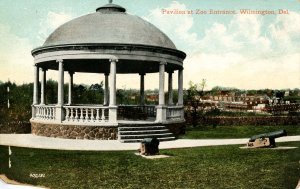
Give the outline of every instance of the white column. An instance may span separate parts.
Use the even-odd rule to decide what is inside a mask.
[[[41,70],[43,74],[41,81],[41,100],[40,104],[43,105],[45,104],[45,92],[46,78],[46,69],[41,69]]]
[[[165,104],[164,87],[165,73],[165,68],[166,62],[161,62],[159,66],[159,105],[155,108],[157,109],[156,114],[156,122],[162,123],[166,121],[166,108]]]
[[[107,73],[105,73],[105,77],[104,88],[104,100],[103,105],[107,106],[108,105],[109,95],[109,87],[108,78],[109,74]]]
[[[38,93],[39,77],[39,69],[37,65],[34,65],[34,83],[33,98],[33,105],[37,105],[38,103]]]
[[[64,117],[63,105],[64,105],[64,73],[63,60],[59,60],[55,61],[58,62],[58,93],[57,98],[58,98],[57,102],[56,111],[56,121],[60,122],[61,123],[63,121]]]
[[[173,72],[169,72],[168,75],[168,103],[169,105],[173,105],[173,78],[172,76]]]
[[[68,104],[71,105],[72,103],[72,97],[73,83],[73,78],[74,72],[69,71],[69,79],[68,94]]]
[[[178,103],[179,107],[181,105],[183,105],[183,68],[179,70],[178,71]]]
[[[145,101],[144,88],[144,78],[145,74],[143,73],[139,74],[140,76],[140,105],[143,105],[141,106],[145,105]]]
[[[164,88],[165,72],[164,74],[165,70],[165,64],[167,63],[161,62],[159,66],[159,105],[165,105],[165,101]]]
[[[116,104],[116,64],[117,60],[115,59],[111,59],[110,62],[111,62],[110,65],[110,76],[109,80],[110,86],[110,96],[109,103],[110,101],[109,105],[111,106],[115,106]]]
[[[36,116],[36,111],[37,111],[35,107],[33,106],[38,104],[38,93],[39,77],[39,69],[37,65],[35,63],[34,68],[34,80],[33,93],[33,97],[32,112],[32,118],[33,120]]]
[[[116,59],[110,59],[110,69],[109,82],[110,86],[109,89],[110,93],[109,98],[109,122],[112,123],[116,123],[117,121],[117,114],[116,97],[116,62],[118,62],[118,60]]]
[[[57,60],[58,64],[58,69],[59,67],[58,72],[58,94],[57,99],[58,97],[57,104],[57,105],[62,106],[64,105],[64,73],[63,60]]]

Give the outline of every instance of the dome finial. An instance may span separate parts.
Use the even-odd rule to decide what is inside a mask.
[[[109,3],[103,6],[96,9],[97,12],[108,13],[124,12],[126,12],[126,9],[118,5],[114,4],[113,5],[113,0],[110,0],[108,1]]]

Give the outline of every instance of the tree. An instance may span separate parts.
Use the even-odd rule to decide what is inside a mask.
[[[124,104],[125,92],[126,91],[122,89],[118,89],[116,92],[116,97],[119,104]]]
[[[201,103],[200,98],[204,96],[204,89],[206,86],[206,80],[202,78],[202,82],[197,84],[198,83],[193,83],[191,80],[189,83],[189,87],[187,91],[187,99],[185,99],[185,104],[187,108],[188,114],[190,114],[192,125],[195,127],[198,123],[199,116],[203,114],[204,104]]]
[[[47,79],[46,86],[46,90],[45,95],[47,105],[48,104],[53,104],[57,103],[57,95],[58,83],[55,81],[51,79],[49,79],[48,81]]]
[[[103,82],[102,80],[100,84],[96,83],[98,84],[92,84],[89,88],[89,90],[98,91],[103,93],[104,89],[103,91]]]
[[[204,94],[204,88],[208,85],[206,83],[206,79],[202,79],[201,83],[199,83],[200,90],[201,92],[201,96],[205,95]]]

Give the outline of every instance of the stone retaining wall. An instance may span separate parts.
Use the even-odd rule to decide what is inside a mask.
[[[237,117],[211,117],[207,116],[199,119],[198,122],[199,125],[213,125],[220,126],[225,125],[223,126],[234,125],[258,125],[256,126],[265,125],[275,126],[278,125],[299,125],[300,123],[300,117],[298,116],[257,116]]]
[[[84,126],[68,125],[46,124],[40,123],[36,123],[32,122],[31,125],[32,134],[49,137],[65,138],[70,139],[79,139],[100,140],[117,140],[118,138],[118,131],[117,127],[92,126]]]

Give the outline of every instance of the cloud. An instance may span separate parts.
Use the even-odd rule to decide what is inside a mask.
[[[196,82],[201,82],[202,78],[207,79],[207,89],[211,88],[217,85],[247,89],[276,88],[292,88],[299,87],[300,79],[300,54],[296,52],[288,51],[284,54],[279,52],[275,47],[280,45],[282,38],[275,35],[281,35],[291,43],[286,45],[297,46],[293,40],[297,38],[300,32],[298,26],[288,27],[290,25],[295,25],[292,21],[298,19],[299,14],[292,13],[290,17],[279,15],[274,18],[274,22],[268,26],[264,20],[264,17],[260,15],[234,15],[228,23],[217,21],[213,22],[210,26],[204,30],[204,35],[201,39],[198,34],[191,31],[194,26],[194,18],[190,15],[163,15],[160,8],[156,8],[149,13],[145,18],[170,36],[177,46],[185,46],[189,52],[187,58],[184,63],[184,86],[187,87],[190,80]],[[139,88],[139,78],[137,74],[134,75],[118,75],[117,80],[118,88]],[[150,89],[158,88],[158,74],[146,74],[146,87]],[[186,6],[175,1],[163,8],[173,10],[187,10]],[[91,83],[89,75],[76,76],[82,83]],[[174,88],[176,88],[177,79],[175,72],[174,77]],[[196,51],[189,50],[196,49]]]
[[[201,31],[193,32],[197,19],[202,19],[202,17],[193,17],[190,15],[170,15],[162,14],[161,8],[169,9],[188,10],[187,5],[174,1],[165,7],[159,7],[150,11],[145,18],[154,24],[168,35],[180,50],[181,49],[189,53],[184,63],[184,86],[188,87],[188,81],[201,82],[202,78],[207,79],[208,89],[218,85],[232,87],[260,89],[258,88],[290,88],[299,87],[300,79],[300,25],[295,23],[300,23],[300,14],[295,12],[290,11],[290,15],[277,15],[273,17],[267,17],[272,20],[270,25],[266,20],[267,16],[255,15],[234,15],[229,22],[223,22],[219,19],[214,21],[206,28]],[[33,82],[33,59],[30,52],[33,48],[29,40],[18,36],[13,33],[10,28],[0,23],[0,54],[1,80],[5,80],[8,78],[18,83],[29,82]],[[42,43],[57,27],[73,18],[73,14],[62,12],[49,12],[46,19],[40,21],[39,37]],[[139,78],[137,74],[135,76],[131,75],[118,75],[118,79],[117,83],[119,88],[139,88]],[[91,84],[103,80],[103,76],[87,74],[75,74],[74,79],[76,83],[82,83]],[[158,87],[158,74],[146,74],[146,88],[154,89]],[[57,79],[57,71],[49,71],[47,78]],[[174,83],[176,88],[177,80],[175,76]],[[67,84],[68,78],[66,73],[65,81]],[[96,78],[92,82],[91,78]],[[199,34],[203,31],[203,35]]]
[[[7,25],[0,24],[0,45],[1,43],[0,50],[0,58],[1,76],[0,80],[5,81],[10,78],[10,81],[14,81],[20,84],[24,82],[31,82],[33,77],[33,59],[30,52],[32,48],[32,46],[27,38],[22,38],[18,36],[13,34],[10,27],[6,26]]]
[[[229,30],[233,37],[236,42],[238,41],[240,42],[240,46],[239,50],[243,53],[249,53],[255,54],[268,53],[270,50],[270,45],[271,43],[269,39],[262,30],[263,24],[264,26],[263,20],[263,16],[259,15],[247,15],[247,16],[240,14],[236,15],[235,15],[228,26]]]
[[[10,80],[19,84],[25,83],[33,81],[33,58],[31,55],[31,50],[34,48],[29,40],[30,39],[20,37],[14,34],[10,27],[6,25],[0,24],[0,41],[1,45],[0,50],[0,58],[1,76],[0,80],[5,80],[10,79]],[[69,21],[73,16],[69,14],[61,13],[50,12],[47,14],[47,18],[40,22],[40,26],[38,38],[43,43],[50,33],[59,26],[67,21]],[[51,73],[47,75],[47,78],[55,78],[57,77],[55,73]]]
[[[241,44],[240,41],[235,41],[234,36],[230,33],[228,31],[227,27],[223,24],[218,23],[214,23],[210,29],[205,30],[205,35],[199,42],[198,46],[201,52],[214,53],[222,53],[236,51],[241,48]]]
[[[289,15],[278,15],[274,23],[272,23],[269,27],[272,39],[275,41],[275,45],[274,43],[275,48],[281,50],[286,51],[286,50],[295,52],[300,50],[300,42],[299,44],[300,38],[300,25],[294,23],[300,23],[300,14],[295,12],[290,11]]]
[[[218,85],[232,87],[237,87],[247,89],[274,88],[292,88],[299,87],[300,79],[300,42],[300,25],[294,24],[300,22],[300,14],[290,11],[290,15],[277,15],[272,18],[271,25],[263,15],[244,15],[238,14],[233,16],[229,22],[223,22],[219,19],[211,23],[211,25],[204,30],[204,36],[200,38],[199,34],[191,32],[195,24],[192,16],[188,15],[162,15],[161,8],[157,8],[149,12],[151,13],[146,18],[160,28],[182,47],[187,47],[188,54],[187,58],[184,62],[184,80],[186,88],[189,81],[201,82],[202,78],[207,79],[208,89]],[[165,9],[171,9],[186,10],[186,5],[175,1],[168,5]],[[196,49],[196,51],[190,50],[191,49]]]
[[[193,32],[190,31],[194,24],[194,20],[192,16],[193,15],[185,14],[186,15],[181,14],[175,15],[177,14],[163,14],[162,12],[162,8],[158,7],[158,8],[151,10],[150,9],[150,14],[143,18],[149,21],[160,29],[170,37],[177,47],[182,46],[194,47],[197,43],[197,33]],[[173,1],[168,7],[164,7],[164,9],[169,10],[188,10],[185,4],[177,2],[178,1]]]
[[[300,79],[300,54],[298,53],[283,55],[283,56],[259,58],[254,58],[236,53],[211,54],[205,53],[197,53],[188,58],[185,62],[184,76],[186,86],[189,80],[197,83],[201,82],[202,78],[207,79],[207,89],[217,86],[235,87],[243,89],[251,89],[274,88],[282,89],[299,87]]]
[[[71,14],[62,12],[58,13],[50,11],[51,12],[48,12],[46,19],[42,19],[40,22],[40,27],[38,39],[43,43],[52,32],[61,25],[73,19],[75,17]]]
[[[253,56],[259,56],[266,53],[270,52],[270,46],[271,44],[270,39],[263,35],[262,28],[263,24],[262,15],[242,15],[238,14],[233,16],[229,24],[214,22],[211,27],[205,30],[205,36],[199,40],[199,45],[201,52],[216,53],[223,53],[232,52],[244,54],[250,54]]]

